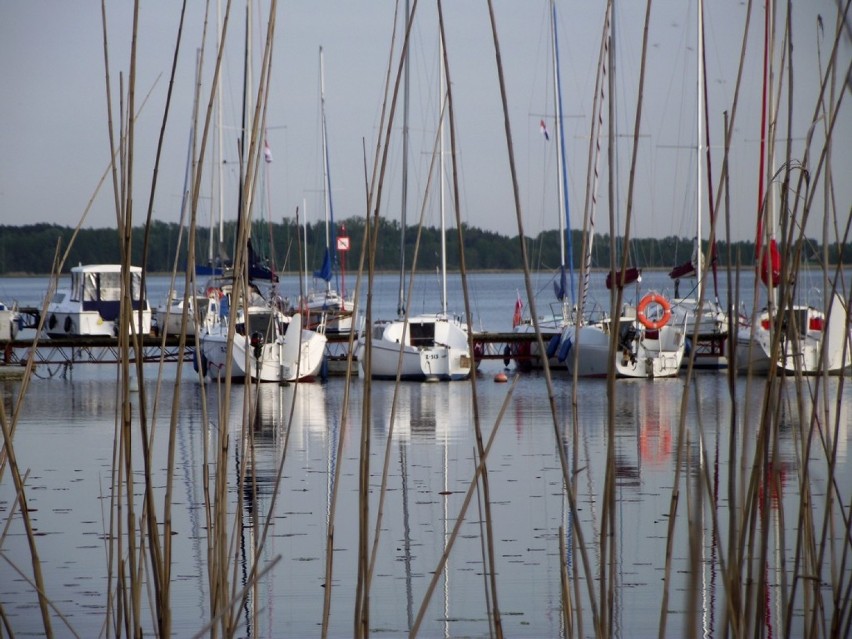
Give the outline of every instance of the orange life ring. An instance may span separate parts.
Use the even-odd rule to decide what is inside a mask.
[[[643,297],[640,301],[637,307],[637,320],[644,326],[649,329],[659,329],[666,325],[671,318],[671,306],[667,299],[661,295],[654,293],[650,293]],[[663,310],[663,314],[661,318],[655,321],[648,318],[645,311],[650,304],[658,304]]]
[[[206,296],[211,299],[221,299],[223,295],[222,289],[215,287],[208,287],[206,291]]]

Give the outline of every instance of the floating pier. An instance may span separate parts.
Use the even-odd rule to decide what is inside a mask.
[[[76,337],[72,338],[40,338],[36,343],[33,339],[8,341],[1,344],[3,355],[0,361],[0,379],[17,378],[33,352],[35,366],[42,373],[47,370],[49,376],[64,375],[75,365],[86,364],[115,364],[120,361],[119,339],[99,337],[95,338]],[[192,362],[196,345],[194,336],[186,336],[182,350],[179,336],[151,336],[142,337],[140,346],[141,358],[144,363],[176,362],[182,357],[185,362]],[[475,332],[473,337],[476,360],[507,360],[512,346],[537,341],[534,333],[494,332]],[[348,333],[327,335],[326,356],[331,363],[345,360],[350,337]],[[332,374],[337,374],[338,369],[345,371],[345,367],[331,366],[328,371]],[[541,334],[545,343],[551,338],[552,334]],[[134,350],[131,354],[131,361],[135,362],[138,355]],[[530,349],[520,349],[526,353]]]

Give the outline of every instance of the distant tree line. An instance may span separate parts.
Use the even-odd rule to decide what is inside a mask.
[[[297,226],[294,221],[285,220],[281,223],[255,223],[252,229],[252,243],[257,254],[278,272],[297,272],[304,267],[306,254],[308,270],[319,270],[323,259],[326,233],[323,222]],[[22,226],[0,226],[0,275],[21,274],[50,274],[56,254],[62,256],[73,235],[73,228],[47,224]],[[462,225],[465,265],[468,270],[517,270],[523,267],[518,236],[508,237],[467,225]],[[174,223],[153,222],[148,230],[146,269],[150,272],[170,272],[177,256],[180,271],[186,266],[188,232]],[[643,268],[670,268],[688,261],[693,253],[693,239],[670,237],[633,239],[630,244],[631,264]],[[115,229],[82,229],[77,235],[63,270],[79,264],[120,262],[119,235]],[[376,270],[397,271],[400,259],[400,223],[380,218],[375,259]],[[531,268],[537,270],[556,270],[560,263],[559,231],[551,230],[525,240]],[[356,271],[360,259],[365,223],[364,218],[350,218],[336,225],[335,236],[348,235],[350,250],[342,257],[345,271]],[[433,270],[440,265],[440,230],[433,228],[422,228],[417,268]],[[717,259],[720,266],[727,264],[750,266],[754,261],[754,243],[745,241],[728,244],[717,243]],[[613,245],[606,234],[594,236],[592,267],[608,268]],[[450,270],[459,269],[458,232],[450,228],[447,232],[447,263]],[[828,246],[828,263],[852,264],[852,244]],[[196,232],[196,264],[208,263],[210,240],[208,229]],[[132,264],[143,266],[143,227],[133,229]],[[407,268],[411,267],[418,231],[417,227],[407,227],[405,235],[405,259]],[[806,261],[816,264],[822,262],[822,247],[816,240],[808,240],[803,254]],[[237,223],[225,224],[223,247],[225,255],[232,257]],[[581,231],[572,231],[574,268],[579,269],[582,249]],[[216,237],[213,255],[220,254]],[[621,255],[620,239],[615,245]]]

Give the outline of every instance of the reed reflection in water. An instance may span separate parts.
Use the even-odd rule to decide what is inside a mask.
[[[220,423],[231,431],[227,465],[229,511],[236,515],[234,559],[239,587],[248,586],[256,552],[259,569],[280,561],[249,590],[240,612],[240,634],[253,637],[319,636],[325,588],[326,544],[335,472],[339,470],[329,635],[351,636],[358,556],[358,479],[363,385],[354,382],[346,421],[343,408],[344,381],[334,378],[325,384],[233,386],[228,420],[217,414],[223,389],[207,384],[208,425],[203,421],[201,387],[192,379],[184,380],[176,437],[178,493],[173,503],[173,629],[180,636],[200,631],[209,620],[208,541],[203,487],[205,455],[215,448]],[[749,482],[755,482],[755,535],[768,526],[765,562],[746,556],[743,584],[765,580],[765,606],[753,611],[756,626],[779,629],[787,615],[780,584],[791,582],[800,512],[799,471],[810,412],[800,409],[792,383],[780,391],[775,464],[767,473],[752,477],[751,459],[756,449],[761,395],[742,378],[736,384],[737,413],[733,424],[726,376],[710,373],[694,378],[686,405],[680,510],[674,522],[667,634],[680,635],[689,627],[713,637],[722,626],[727,598],[722,559],[730,556],[729,527],[731,507],[739,514],[749,499]],[[603,560],[598,547],[607,443],[606,383],[584,379],[578,388],[578,441],[571,439],[570,380],[557,374],[554,383],[563,444],[577,480],[578,521],[572,522],[542,377],[528,374],[518,381],[488,458],[498,591],[504,632],[509,636],[561,636],[563,632],[558,531],[565,529],[569,569],[578,569],[585,636],[594,634],[585,575],[575,547],[577,525],[581,527],[595,577]],[[40,380],[30,386],[14,441],[20,465],[31,470],[27,485],[48,594],[80,636],[98,634],[104,620],[106,589],[105,550],[117,385],[111,373],[80,367],[72,380]],[[380,543],[370,595],[370,627],[377,633],[398,637],[410,629],[457,517],[476,465],[471,389],[468,383],[402,385],[398,392]],[[616,548],[613,635],[625,637],[654,635],[658,628],[684,380],[619,381],[615,400]],[[488,636],[490,610],[486,597],[482,493],[473,502],[424,617],[421,636]],[[813,447],[807,489],[815,523],[826,517],[827,496],[834,488],[847,505],[852,476],[848,459],[850,390],[832,378],[824,392],[828,419],[820,404],[818,437],[837,442],[835,487],[828,485],[824,453]],[[371,394],[370,518],[375,519],[394,390],[393,384],[375,382]],[[19,634],[40,630],[32,587],[5,562],[0,565],[0,597],[11,627]],[[487,369],[478,382],[481,424],[488,437],[510,386],[492,383]],[[161,398],[153,450],[156,496],[161,499],[166,465],[168,400]],[[28,552],[18,517],[13,517],[2,550],[26,575]],[[10,513],[15,491],[6,477],[0,486],[3,511]],[[3,385],[6,413],[12,414],[17,383]],[[843,526],[837,524],[826,533],[842,549]],[[801,615],[792,615],[792,635],[801,629]],[[238,480],[242,461],[248,462],[242,489]],[[262,525],[272,524],[262,548]],[[731,464],[731,434],[738,444]],[[728,490],[732,475],[737,479],[733,496]],[[837,564],[848,581],[850,568]],[[756,554],[760,545],[742,544]]]

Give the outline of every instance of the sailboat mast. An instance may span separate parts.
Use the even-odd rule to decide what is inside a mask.
[[[402,317],[405,307],[405,240],[407,217],[408,179],[409,111],[410,79],[408,53],[408,48],[403,61],[404,80],[403,105],[403,144],[401,209],[400,270],[398,304],[397,315]],[[410,1],[406,0],[405,7],[405,23],[407,31],[410,18]]]
[[[560,275],[561,301],[563,305],[563,317],[568,317],[564,310],[567,303],[567,296],[564,287],[564,276],[566,268],[570,271],[570,290],[572,305],[575,299],[573,271],[573,255],[571,237],[566,238],[566,232],[570,234],[570,222],[566,154],[563,123],[563,113],[556,10],[555,0],[551,0],[551,21],[554,93],[556,117],[555,130],[558,147],[557,154],[557,172],[559,184],[558,193],[559,210],[560,260]]]
[[[443,37],[439,34],[439,107],[440,111],[439,132],[439,187],[441,242],[441,284],[442,288],[441,299],[442,315],[447,315],[446,241],[445,218],[445,206],[444,143],[444,111],[442,105],[444,101],[445,83],[443,60],[444,60],[444,48]]]
[[[597,198],[600,174],[601,150],[601,136],[603,128],[603,109],[607,86],[607,73],[608,69],[611,10],[611,0],[607,5],[601,42],[595,94],[589,144],[584,215],[584,240],[582,276],[583,280],[578,319],[582,323],[582,311],[589,292],[592,255],[595,230],[595,218],[597,210]]]
[[[224,250],[224,199],[223,176],[223,141],[222,136],[223,126],[221,82],[217,82],[216,91],[217,129],[216,142],[217,180],[218,198],[217,202],[218,214],[218,252],[220,257],[225,258],[222,254]],[[221,49],[222,31],[221,0],[217,0],[218,45],[216,49]],[[211,232],[210,265],[214,264],[212,234]]]
[[[251,20],[251,0],[246,2],[246,14],[244,58],[243,88],[241,122],[241,133],[239,141],[239,173],[237,223],[236,237],[238,242],[243,235],[243,228],[246,222],[245,202],[246,198],[245,188],[247,163],[248,116],[249,87],[251,86],[250,71],[251,67],[250,58]],[[235,246],[233,255],[237,256],[237,247]],[[251,244],[250,233],[248,233],[249,245]],[[248,264],[249,270],[252,265]]]
[[[323,192],[325,223],[325,239],[326,255],[331,251],[330,229],[331,207],[331,189],[329,169],[325,108],[324,71],[324,61],[323,48],[319,47],[320,69],[320,78],[321,126],[323,177],[324,183],[323,188]],[[326,290],[331,291],[331,281],[329,278],[326,282]]]
[[[551,49],[553,69],[553,82],[555,114],[555,128],[556,140],[560,139],[562,127],[562,119],[560,109],[561,102],[560,97],[560,83],[559,74],[557,69],[558,59],[556,33],[556,11],[555,0],[551,0]],[[565,249],[565,221],[562,213],[564,209],[564,192],[560,185],[558,189],[559,221],[560,264],[563,270],[566,262]],[[562,169],[562,158],[561,149],[557,149],[556,157],[557,163],[557,174],[561,179]]]
[[[308,291],[308,261],[307,238],[307,220],[306,199],[303,198],[303,220],[302,227],[304,252],[303,250],[304,268],[303,272],[304,274],[304,290]]]
[[[697,29],[697,100],[696,108],[697,126],[696,188],[697,194],[696,231],[695,262],[694,266],[696,273],[696,299],[701,299],[703,283],[702,252],[702,219],[703,199],[702,176],[702,159],[704,155],[704,133],[703,129],[704,121],[703,115],[704,105],[704,82],[703,53],[704,49],[703,32],[703,0],[698,0],[696,25]]]

